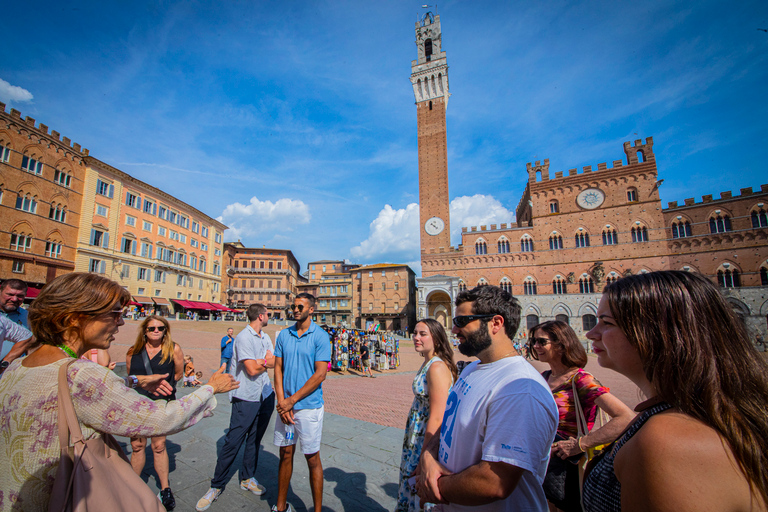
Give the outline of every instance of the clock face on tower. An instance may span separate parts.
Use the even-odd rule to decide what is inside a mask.
[[[443,230],[445,226],[444,222],[441,218],[437,217],[433,217],[425,222],[424,228],[427,234],[434,236],[440,234]]]
[[[597,208],[603,204],[605,198],[604,194],[601,190],[592,188],[582,191],[577,197],[577,204],[584,209],[593,209]]]

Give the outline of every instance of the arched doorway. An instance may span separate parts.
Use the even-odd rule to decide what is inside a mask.
[[[443,291],[433,291],[427,298],[427,316],[436,320],[450,332],[451,326],[450,324],[453,316],[452,311],[452,304],[449,294]]]

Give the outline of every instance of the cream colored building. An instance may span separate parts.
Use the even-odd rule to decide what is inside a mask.
[[[86,165],[80,225],[75,264],[75,271],[100,273],[122,284],[149,313],[154,310],[164,314],[184,311],[188,304],[175,301],[188,301],[219,304],[227,299],[222,290],[223,234],[227,226],[174,197],[115,168],[93,157],[85,157]]]

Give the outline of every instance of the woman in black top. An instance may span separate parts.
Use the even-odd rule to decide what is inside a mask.
[[[169,396],[159,397],[137,388],[137,391],[154,400],[176,400],[176,382],[182,378],[184,362],[181,348],[171,340],[170,326],[167,320],[161,316],[149,315],[141,324],[135,345],[127,352],[126,368],[129,375],[166,375],[166,379],[173,388],[173,393]],[[151,437],[152,450],[154,454],[154,466],[157,473],[161,489],[160,498],[166,509],[171,510],[175,507],[175,501],[169,485],[169,462],[165,446],[166,436]],[[131,438],[132,455],[131,463],[135,472],[140,475],[145,465],[146,437]]]

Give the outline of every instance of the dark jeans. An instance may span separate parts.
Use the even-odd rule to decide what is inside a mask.
[[[224,371],[225,373],[229,373],[231,362],[231,358],[229,358],[221,357],[219,367],[220,368],[222,364],[226,364],[225,370]]]
[[[240,481],[247,480],[255,476],[261,440],[269,424],[272,413],[275,408],[275,395],[273,392],[270,396],[260,402],[250,402],[237,399],[233,399],[229,430],[217,461],[214,477],[211,482],[211,487],[224,490],[230,469],[243,443],[246,443],[240,475]]]

